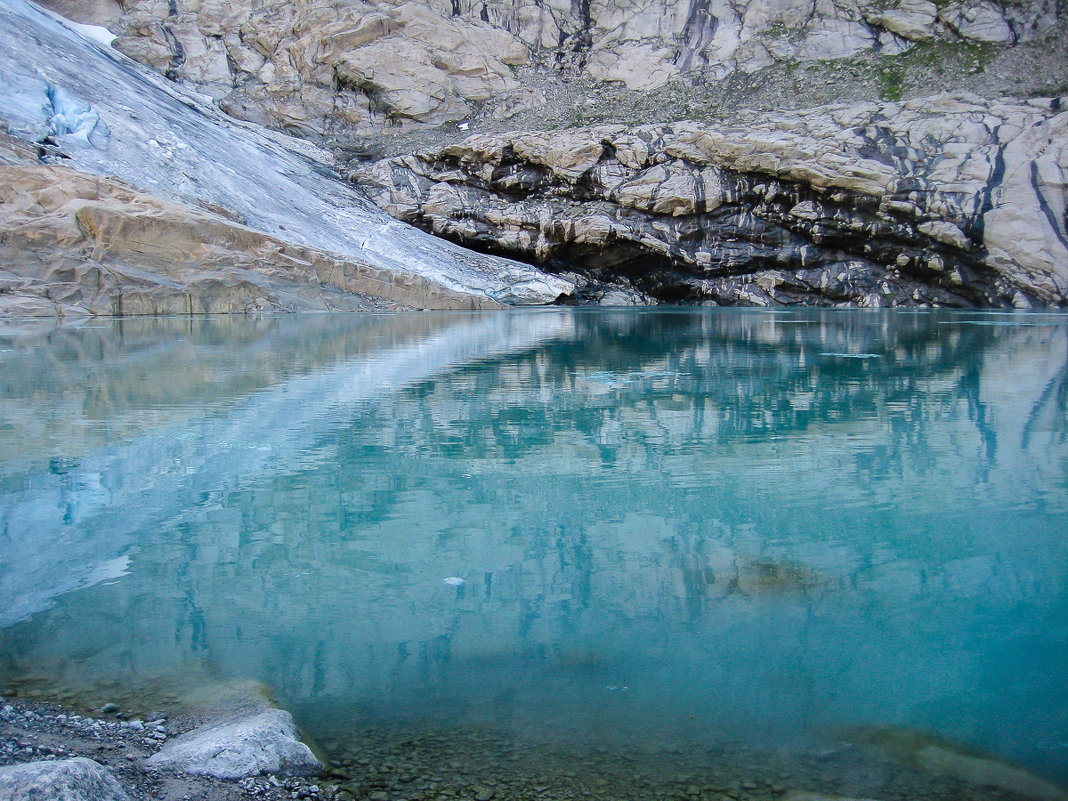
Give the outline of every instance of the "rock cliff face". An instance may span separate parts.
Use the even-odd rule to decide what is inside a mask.
[[[1057,22],[1056,0],[1019,3],[1008,0],[815,0],[646,0],[631,2],[596,0],[547,0],[533,4],[506,0],[370,0],[363,2],[252,0],[224,3],[213,0],[103,0],[90,8],[67,0],[50,0],[57,9],[107,26],[119,36],[114,46],[135,59],[210,93],[230,113],[317,139],[410,122],[435,125],[468,117],[476,105],[489,100],[501,116],[539,102],[539,95],[517,79],[516,68],[526,66],[555,75],[581,76],[597,83],[620,82],[633,91],[655,90],[674,80],[691,82],[720,81],[735,72],[752,73],[773,65],[842,58],[868,52],[898,54],[923,41],[1014,44],[1031,39]]]
[[[862,305],[1032,306],[1064,303],[1068,297],[1068,239],[1065,210],[1068,193],[1068,116],[1057,99],[1015,104],[940,96],[915,102],[822,107],[799,113],[743,116],[723,126],[689,123],[633,128],[607,126],[557,132],[473,136],[451,147],[380,161],[354,176],[389,213],[470,246],[506,253],[579,273],[587,298],[602,302],[705,301],[730,304],[827,303]]]
[[[641,3],[549,0],[531,6],[504,0],[353,1],[100,0],[92,4],[48,0],[53,8],[85,23],[107,25],[115,48],[167,76],[174,98],[232,130],[234,117],[327,146],[329,155],[308,144],[314,176],[274,146],[237,158],[238,172],[270,179],[265,192],[209,165],[208,153],[244,149],[233,137],[192,140],[169,111],[148,123],[129,124],[98,89],[70,90],[80,79],[69,74],[39,82],[19,103],[39,106],[52,85],[71,108],[77,128],[49,134],[53,112],[12,123],[47,161],[67,157],[66,166],[119,177],[139,189],[198,206],[194,215],[215,214],[297,247],[299,252],[265,259],[274,242],[252,244],[240,277],[265,289],[198,303],[195,291],[173,300],[159,287],[148,309],[335,308],[571,302],[1004,306],[1060,305],[1068,302],[1068,134],[1061,99],[1068,90],[1067,27],[1057,0],[835,0],[651,0]],[[378,270],[387,284],[410,272],[442,286],[379,292],[380,302],[336,297],[307,247]],[[337,164],[387,213],[487,255],[436,244],[374,218],[359,189],[328,179]],[[315,295],[280,287],[294,258]],[[94,309],[117,307],[84,287],[74,294]],[[364,283],[343,279],[342,292],[376,294]],[[490,256],[507,256],[538,265],[556,276]],[[186,277],[213,281],[189,261]],[[54,279],[39,270],[28,276],[42,286]],[[246,124],[240,136],[265,137]]]
[[[451,291],[437,283],[291,243],[237,223],[222,214],[200,210],[142,193],[123,183],[58,166],[0,165],[0,258],[5,266],[0,276],[0,314],[17,316],[242,313],[259,311],[336,310],[344,311],[494,307],[493,301]]]

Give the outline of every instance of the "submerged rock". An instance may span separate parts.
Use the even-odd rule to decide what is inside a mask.
[[[130,798],[107,769],[90,759],[80,757],[71,759],[52,761],[41,761],[0,767],[0,797],[8,801],[120,801],[130,801]]]
[[[298,775],[315,775],[324,768],[300,738],[291,715],[283,710],[272,709],[236,720],[217,722],[198,728],[169,742],[145,762],[149,767],[175,770],[196,775],[202,775],[225,779],[245,778],[265,774]]]
[[[963,753],[945,745],[932,743],[916,750],[913,755],[915,762],[924,769],[934,774],[956,778],[978,787],[989,787],[1044,801],[1068,801],[1068,790],[1058,786],[1027,771],[990,757]]]
[[[876,746],[890,756],[931,774],[956,779],[976,787],[992,788],[1024,797],[1044,801],[1068,801],[1068,789],[1019,767],[992,756],[973,751],[925,733],[899,728],[879,728],[855,733],[855,739],[863,743]]]
[[[727,584],[730,589],[752,595],[805,594],[821,588],[830,589],[836,585],[831,578],[803,565],[788,561],[761,558],[755,559],[738,560],[727,573]]]

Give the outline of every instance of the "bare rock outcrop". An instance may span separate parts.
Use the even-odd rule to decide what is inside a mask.
[[[127,3],[122,11],[82,15],[111,26],[119,35],[115,48],[173,78],[187,81],[219,100],[220,106],[232,115],[315,139],[336,131],[365,132],[396,118],[434,125],[467,117],[471,104],[518,88],[512,67],[529,61],[529,47],[506,30],[474,18],[446,15],[421,3],[339,3],[327,0],[293,3],[272,0],[268,2]]]
[[[506,0],[367,0],[357,2],[257,0],[222,3],[215,0],[128,0],[121,7],[101,1],[76,8],[67,0],[50,0],[52,6],[85,22],[107,25],[118,37],[114,47],[141,62],[212,95],[229,114],[315,139],[380,131],[392,125],[435,125],[467,118],[474,104],[491,99],[505,115],[530,91],[512,74],[515,67],[528,64],[550,74],[578,75],[599,83],[618,82],[638,92],[654,91],[673,80],[718,82],[733,74],[750,74],[769,66],[849,57],[862,53],[897,54],[920,42],[937,41],[1011,45],[1029,40],[1056,23],[1059,7],[1055,0],[1019,3],[1008,0],[803,0],[653,0],[643,3],[553,0],[533,4]]]
[[[1068,118],[1059,99],[1016,103],[943,95],[905,103],[827,106],[796,113],[750,114],[719,126],[691,123],[641,127],[607,126],[573,130],[473,136],[451,147],[376,162],[353,175],[390,214],[462,243],[522,257],[563,272],[577,272],[590,281],[589,299],[611,302],[641,302],[641,296],[619,296],[614,285],[627,278],[645,299],[743,304],[811,303],[877,306],[914,304],[1004,306],[1060,305],[1068,301]]]
[[[494,308],[502,305],[551,302],[570,286],[527,265],[465,251],[387,217],[335,172],[329,155],[308,143],[235,121],[196,96],[22,0],[1,0],[0,27],[23,35],[0,37],[0,165],[6,165],[0,213],[6,273],[0,285],[5,310],[23,314],[197,312],[316,308]]]
[[[142,193],[123,183],[60,167],[27,164],[0,166],[0,315],[41,316],[202,313],[245,313],[259,311],[342,310],[348,311],[417,308],[499,308],[500,304],[449,290],[423,278],[382,269],[365,262],[342,259],[324,251],[294,245],[238,223],[220,213],[212,213]]]
[[[139,191],[225,219],[224,252],[243,237],[251,258],[214,308],[299,308],[305,300],[263,284],[280,261],[315,262],[307,254],[417,277],[442,289],[383,295],[383,302],[424,307],[458,292],[460,305],[551,303],[562,296],[605,303],[683,302],[887,305],[1058,305],[1066,301],[1065,116],[1058,98],[992,101],[961,93],[901,102],[863,102],[681,122],[486,134],[372,164],[353,159],[356,187],[331,178],[331,157],[314,146],[234,122],[206,99],[147,73],[138,73],[138,98],[114,102],[108,87],[130,82],[128,61],[89,42],[100,74],[90,79],[59,57],[54,37],[39,36],[49,68],[32,72],[25,42],[9,42],[9,61],[0,53],[9,131],[50,160],[96,175],[116,176]],[[118,9],[99,1],[81,18],[110,24],[119,49],[211,94],[227,113],[313,139],[460,121],[479,103],[495,104],[502,116],[550,102],[524,71],[541,67],[652,90],[674,76],[724,77],[766,65],[838,57],[878,47],[885,53],[931,39],[1011,44],[1032,38],[1058,22],[1056,4],[907,0],[798,5],[787,0],[624,7],[616,4],[513,6],[406,2],[302,3],[132,0]],[[478,252],[424,237],[389,220],[365,201],[365,192],[387,213]],[[71,303],[103,308],[85,285],[108,283],[87,274]],[[367,290],[301,266],[317,283],[366,294]],[[284,257],[264,257],[275,239],[289,249]],[[160,310],[185,301],[161,300],[170,290],[151,292]],[[4,0],[4,6],[26,16],[23,0]],[[327,308],[346,308],[332,297],[313,301]],[[499,256],[514,257],[543,266],[550,274]],[[109,259],[119,259],[119,240],[110,239]],[[242,227],[268,238],[252,245]]]

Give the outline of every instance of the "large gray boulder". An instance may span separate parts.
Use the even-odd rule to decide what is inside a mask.
[[[149,767],[225,779],[243,778],[265,774],[312,775],[319,773],[324,767],[301,740],[291,715],[283,710],[271,709],[241,719],[215,723],[196,729],[168,743],[145,762]]]
[[[0,800],[5,801],[130,801],[130,798],[108,770],[96,762],[85,757],[54,761],[43,761],[0,767]]]

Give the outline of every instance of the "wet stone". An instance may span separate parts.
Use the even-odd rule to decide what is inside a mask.
[[[129,797],[109,772],[97,762],[83,758],[65,760],[27,763],[0,768],[0,797],[8,801],[42,801],[46,799],[61,799],[65,801],[129,801]]]

